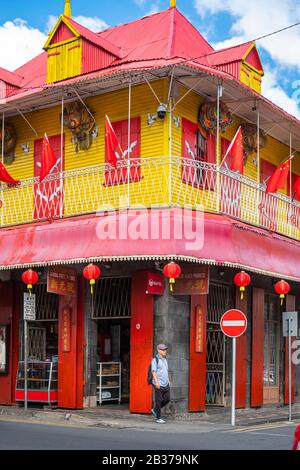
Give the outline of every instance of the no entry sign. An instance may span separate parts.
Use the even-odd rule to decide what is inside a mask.
[[[244,334],[247,328],[247,319],[244,313],[239,310],[232,309],[226,312],[221,319],[221,328],[224,334],[229,337],[234,338],[239,337]]]

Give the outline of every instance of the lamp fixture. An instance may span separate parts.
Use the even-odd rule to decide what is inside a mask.
[[[30,152],[30,148],[28,143],[24,144],[21,144],[21,147],[24,152],[24,153],[28,154]]]

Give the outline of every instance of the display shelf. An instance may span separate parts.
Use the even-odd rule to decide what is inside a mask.
[[[45,402],[49,404],[56,403],[58,400],[57,373],[57,363],[36,361],[29,361],[27,364],[27,385],[28,389],[27,394],[27,398],[28,402]],[[18,365],[17,379],[16,384],[16,391],[15,395],[16,401],[25,401],[24,378],[24,363],[22,360]]]
[[[103,363],[99,362],[101,363],[97,363],[97,400],[101,406],[102,402],[112,401],[117,401],[121,404],[121,363],[115,362],[107,362]]]

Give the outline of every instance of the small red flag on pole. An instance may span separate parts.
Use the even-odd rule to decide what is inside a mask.
[[[244,172],[243,138],[241,125],[237,131],[229,147],[228,148],[226,153],[221,164],[221,167],[229,154],[233,157],[231,162],[230,169],[233,171],[237,171],[241,174],[245,173]]]
[[[43,141],[42,148],[41,170],[40,177],[40,182],[42,182],[51,172],[58,162],[56,158],[53,150],[51,146],[47,135],[45,134]]]
[[[294,157],[290,157],[287,161],[281,164],[275,171],[271,177],[269,181],[266,189],[266,193],[275,193],[280,189],[284,189],[285,186],[287,182],[290,170],[290,165],[291,159]]]
[[[11,186],[17,186],[19,185],[19,181],[15,180],[8,172],[2,162],[0,162],[0,181],[6,183]]]
[[[107,160],[109,164],[116,168],[117,163],[117,159],[116,152],[117,148],[121,149],[120,145],[116,136],[115,132],[109,119],[107,115],[106,118],[106,129],[105,136],[106,144]]]

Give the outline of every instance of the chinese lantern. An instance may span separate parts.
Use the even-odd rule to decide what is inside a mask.
[[[285,295],[289,293],[290,289],[290,286],[286,281],[282,280],[280,281],[279,281],[274,285],[274,289],[277,294],[280,295],[281,303],[281,305],[283,305],[283,301],[285,297]]]
[[[91,288],[91,295],[93,295],[94,290],[94,286],[96,282],[96,281],[101,275],[101,271],[99,267],[95,265],[91,264],[87,266],[86,266],[83,271],[83,274],[86,279],[89,280]]]
[[[175,284],[175,280],[181,275],[181,270],[180,266],[175,263],[176,262],[172,262],[170,263],[164,267],[163,272],[165,276],[169,279],[170,289],[171,292],[173,292],[173,284]]]
[[[35,285],[38,281],[38,276],[37,272],[33,271],[34,270],[29,269],[22,274],[22,281],[26,284],[30,294],[31,296],[31,292],[34,284]]]
[[[239,272],[241,273],[236,274],[236,275],[234,278],[234,282],[236,286],[240,288],[241,296],[242,301],[244,297],[245,288],[250,285],[251,281],[251,279],[250,275],[243,271]]]

